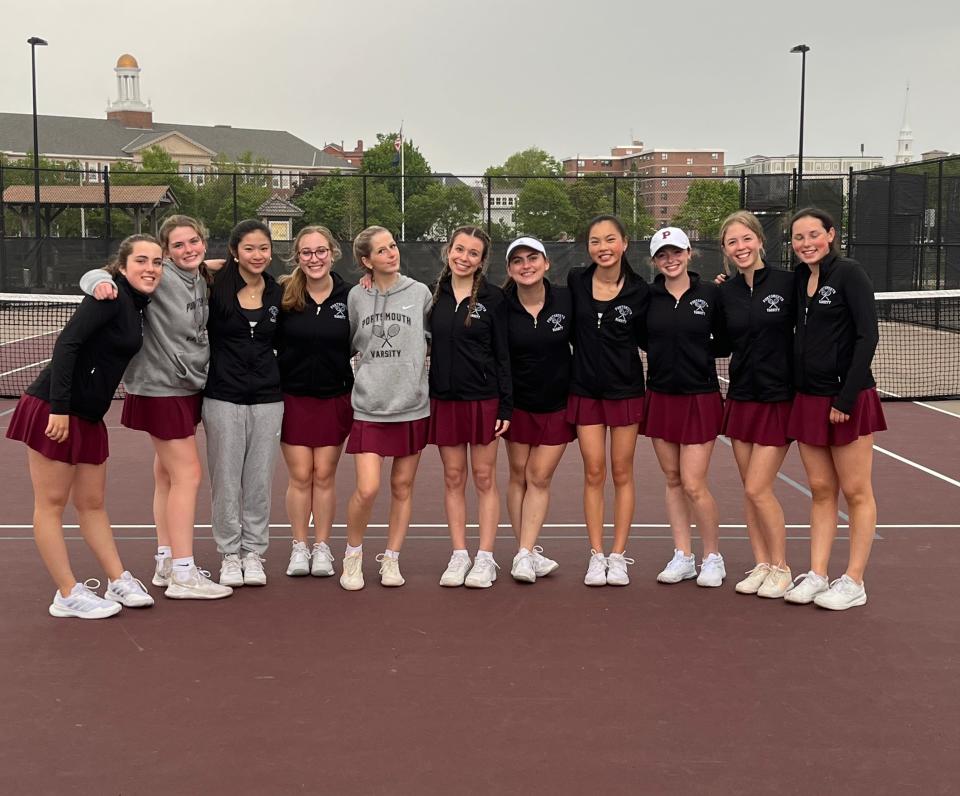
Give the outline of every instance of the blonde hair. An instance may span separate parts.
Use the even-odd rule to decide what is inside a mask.
[[[485,230],[475,226],[469,225],[460,227],[455,230],[441,249],[441,258],[444,263],[434,289],[431,308],[437,303],[443,281],[452,281],[452,275],[449,265],[449,258],[450,248],[458,236],[463,235],[481,240],[483,247],[480,266],[473,274],[473,283],[464,325],[470,326],[480,288],[485,280],[484,272],[485,272],[491,246],[491,239]]]
[[[363,274],[370,274],[372,270],[363,265],[363,259],[371,257],[372,251],[372,241],[375,236],[382,233],[386,233],[391,234],[389,230],[381,226],[369,226],[356,235],[352,248],[355,265]]]
[[[765,235],[759,219],[751,212],[744,210],[739,210],[728,216],[721,225],[718,236],[723,256],[723,264],[724,272],[728,275],[737,271],[736,266],[725,252],[724,239],[728,228],[737,222],[746,227],[757,237],[761,244],[760,253],[761,260],[765,257]]]
[[[300,243],[305,236],[311,234],[319,234],[326,240],[331,253],[331,266],[340,259],[342,252],[341,247],[327,227],[320,225],[311,225],[300,230],[294,238],[292,255],[285,261],[291,265],[291,272],[280,277],[278,281],[283,287],[283,294],[281,306],[284,311],[301,312],[306,305],[307,286],[306,277],[299,265],[299,255]]]
[[[202,240],[205,246],[209,236],[209,231],[201,221],[186,215],[176,214],[167,217],[160,226],[158,233],[159,242],[163,251],[168,251],[169,237],[173,230],[183,227],[193,229]],[[212,276],[204,260],[199,267],[199,272],[208,285],[212,283]]]

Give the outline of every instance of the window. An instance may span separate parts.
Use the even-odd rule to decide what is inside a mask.
[[[668,173],[668,167],[664,166],[662,166],[660,170],[661,174],[665,174]]]
[[[661,207],[660,210],[660,215],[666,217],[667,215],[667,208],[665,207]]]
[[[719,158],[719,153],[715,152],[711,153],[711,158],[714,160],[718,160]]]
[[[689,158],[686,158],[686,165],[693,165],[694,161],[695,160],[691,157],[687,157]]]
[[[662,193],[660,199],[661,197],[661,201],[667,201],[668,199],[668,194],[666,193]]]
[[[577,166],[582,168],[585,164],[584,160],[577,160]]]
[[[271,174],[272,178],[271,182],[273,188],[278,189],[281,187],[281,180],[280,176],[275,174]]]
[[[711,173],[714,174],[718,174],[718,167],[714,166],[712,167],[711,168]]]
[[[693,176],[693,172],[691,171],[687,171],[686,174],[686,176]]]
[[[662,188],[666,188],[668,185],[668,180],[662,180],[660,181],[660,185]]]
[[[664,152],[665,153],[661,153],[661,159],[663,160],[667,160],[668,158],[668,153]]]

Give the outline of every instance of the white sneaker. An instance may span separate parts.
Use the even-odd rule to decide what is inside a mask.
[[[797,576],[794,580],[794,585],[789,588],[784,595],[783,599],[787,602],[795,604],[808,604],[814,601],[817,595],[828,590],[830,586],[828,579],[812,571]]]
[[[124,571],[118,580],[108,580],[107,588],[104,595],[105,599],[120,603],[124,606],[132,608],[149,607],[154,605],[154,599],[146,589],[142,582],[132,576],[129,571]]]
[[[496,571],[499,567],[492,558],[478,556],[475,560],[473,566],[463,582],[465,586],[471,588],[490,588],[497,577]]]
[[[735,586],[735,592],[743,594],[756,594],[766,579],[772,567],[767,563],[758,563],[750,570],[745,573],[747,577],[738,582]]]
[[[230,596],[233,592],[233,588],[216,583],[210,579],[210,573],[195,566],[191,566],[188,571],[187,579],[180,579],[171,574],[170,583],[163,594],[168,598],[175,599],[220,599]]]
[[[601,552],[591,549],[591,556],[588,565],[588,569],[584,579],[585,585],[592,586],[604,586],[607,582],[607,560]]]
[[[657,581],[661,583],[672,584],[688,579],[697,577],[695,558],[693,554],[687,556],[680,550],[675,549],[673,558],[668,562],[666,566],[657,576]]]
[[[606,581],[607,585],[622,586],[629,585],[630,582],[627,570],[627,566],[635,563],[634,559],[628,558],[623,554],[612,553],[607,559],[607,566]]]
[[[239,587],[244,585],[244,581],[243,572],[239,555],[237,553],[224,555],[222,560],[219,581],[220,585],[232,587]]]
[[[793,582],[792,573],[789,567],[772,566],[765,580],[758,590],[756,595],[762,598],[770,598],[775,599],[782,598]]]
[[[154,586],[163,587],[169,585],[169,581],[172,569],[172,557],[168,556],[162,557],[156,554],[154,557],[156,562],[155,569],[151,582]]]
[[[534,583],[537,577],[534,554],[525,550],[517,553],[512,562],[511,571],[511,575],[517,582]]]
[[[381,585],[387,587],[398,587],[404,585],[405,581],[400,572],[398,559],[386,556],[386,554],[382,553],[376,556],[376,560],[382,564],[379,573],[381,577]]]
[[[243,575],[243,584],[250,586],[265,586],[267,581],[266,574],[263,565],[264,559],[257,553],[252,551],[244,554],[241,560]]]
[[[710,553],[701,563],[701,570],[697,580],[697,585],[703,587],[720,587],[726,575],[724,562],[721,554],[717,553]]]
[[[451,557],[445,570],[440,579],[440,585],[446,587],[458,587],[464,585],[466,575],[471,570],[471,560],[467,554],[459,553],[454,553]]]
[[[292,543],[292,548],[288,566],[286,570],[286,575],[293,577],[308,576],[311,571],[311,553],[305,542],[294,540]]]
[[[841,578],[834,580],[827,591],[817,594],[814,599],[814,603],[820,607],[832,610],[845,610],[852,607],[861,606],[867,602],[867,598],[864,584],[859,584],[844,573]]]
[[[328,577],[334,575],[334,557],[330,548],[326,542],[317,542],[313,544],[311,560],[311,568],[310,575],[317,577]]]
[[[76,583],[67,597],[63,597],[58,590],[48,610],[51,616],[63,618],[70,617],[82,619],[100,619],[115,615],[122,610],[122,604],[101,598],[92,590],[100,586],[100,582],[95,579],[90,579],[82,583]]]
[[[364,588],[364,581],[362,569],[362,552],[344,555],[342,567],[342,574],[339,581],[342,588],[346,590],[359,590]]]
[[[532,554],[535,572],[537,577],[545,577],[556,571],[559,567],[558,562],[543,555],[543,549],[540,545],[533,547]]]

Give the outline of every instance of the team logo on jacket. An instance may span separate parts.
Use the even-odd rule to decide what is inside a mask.
[[[483,304],[478,302],[474,307],[473,311],[469,314],[472,319],[480,319],[480,312],[487,312],[487,308]]]
[[[339,302],[332,305],[331,304],[331,308],[334,312],[334,319],[346,319],[346,312],[347,308],[345,304]]]
[[[271,305],[268,310],[270,316],[270,320],[273,324],[277,322],[277,318],[279,314],[279,307],[275,305]]]
[[[818,294],[820,297],[818,303],[822,305],[828,305],[832,304],[831,298],[836,292],[835,288],[828,286],[824,286],[818,290]]]
[[[565,320],[565,315],[558,313],[556,313],[547,318],[547,322],[552,325],[552,332],[558,332],[563,331],[563,323]]]
[[[781,311],[780,305],[786,300],[783,297],[777,294],[771,294],[763,298],[763,302],[766,306],[766,312],[770,313],[779,312]]]
[[[709,307],[709,303],[705,299],[699,298],[695,298],[690,301],[690,304],[693,308],[693,314],[705,317],[706,311]]]
[[[614,319],[616,323],[627,324],[633,313],[631,307],[624,305],[617,305],[614,309],[618,316]]]

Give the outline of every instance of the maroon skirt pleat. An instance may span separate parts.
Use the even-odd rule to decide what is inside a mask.
[[[73,465],[82,464],[101,465],[109,456],[108,435],[103,421],[93,422],[73,415],[69,415],[69,434],[66,442],[58,443],[48,438],[45,433],[49,419],[50,403],[27,393],[19,398],[6,433],[7,438],[22,442],[48,459]]]
[[[312,448],[336,446],[342,445],[350,433],[353,425],[353,410],[351,404],[351,396],[349,392],[338,396],[321,398],[283,394],[284,413],[281,430],[281,442],[291,445],[302,446]]]
[[[566,409],[545,413],[533,413],[514,408],[510,426],[503,436],[507,441],[534,446],[545,445],[559,445],[566,444],[576,439],[576,426],[566,421]]]
[[[495,437],[499,400],[495,398],[476,400],[444,400],[431,398],[430,405],[431,411],[429,427],[429,444],[441,446],[452,446],[462,444],[485,445],[493,441]]]
[[[127,393],[124,399],[120,424],[130,429],[144,431],[155,437],[165,440],[182,439],[195,435],[197,426],[201,420],[202,392],[185,396],[144,396]]]
[[[704,393],[689,395],[675,395],[656,392],[648,390],[646,398],[645,436],[680,444],[702,444],[716,439],[720,432],[723,416],[722,400],[719,392]]]
[[[598,399],[572,394],[568,398],[566,413],[566,421],[574,425],[603,425],[609,427],[617,427],[638,424],[642,434],[645,417],[645,398],[641,396],[619,399]]]
[[[788,424],[788,435],[802,443],[818,446],[840,446],[848,444],[863,436],[887,429],[881,402],[875,388],[870,388],[859,392],[849,420],[843,423],[833,424],[829,422],[830,411],[835,397],[827,396],[816,396],[800,393],[795,396]]]
[[[429,417],[415,420],[390,423],[366,421],[354,419],[347,444],[346,452],[350,454],[373,453],[386,457],[403,457],[418,453],[424,449],[428,443]]]
[[[792,401],[768,402],[742,401],[727,398],[724,405],[721,433],[732,439],[767,446],[780,447],[788,445],[791,441],[787,429],[792,405]]]

